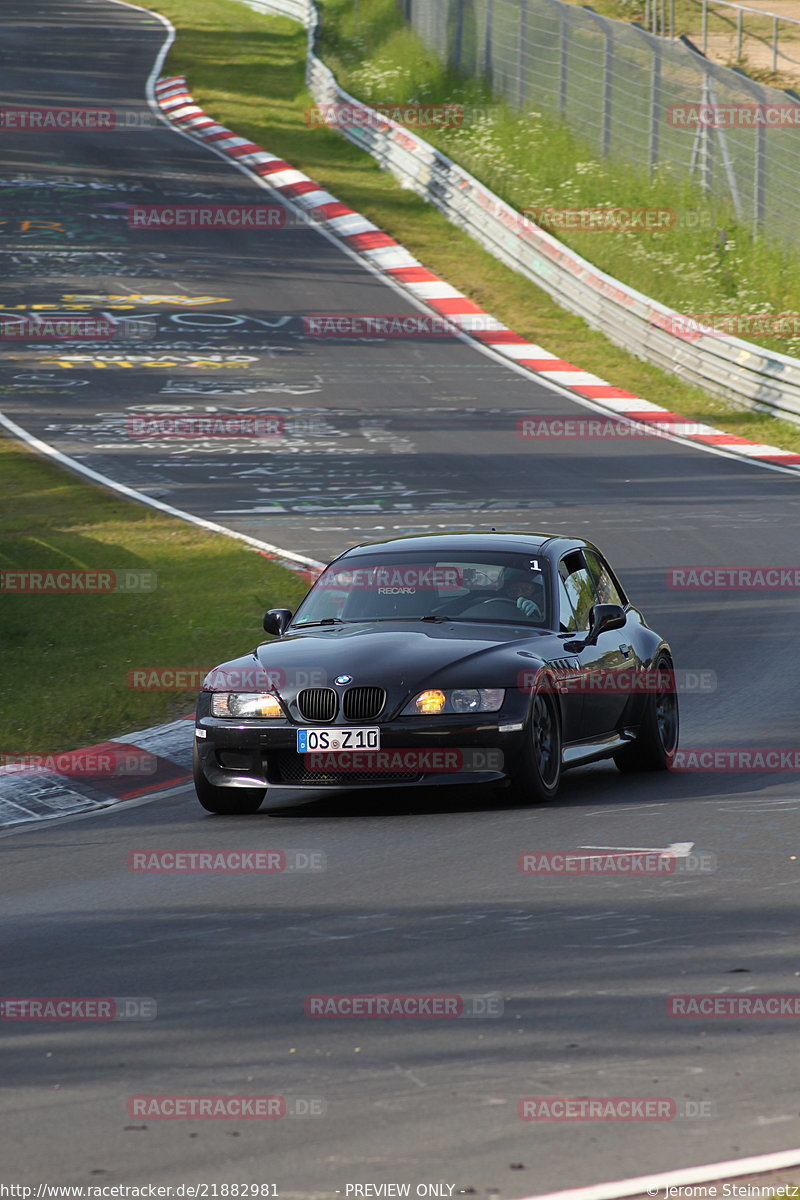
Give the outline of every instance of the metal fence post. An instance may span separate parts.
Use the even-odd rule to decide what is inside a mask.
[[[451,0],[454,11],[454,24],[452,44],[452,49],[448,59],[456,69],[460,69],[461,63],[463,32],[464,0]]]
[[[651,178],[658,160],[661,121],[665,118],[661,108],[661,65],[662,51],[660,42],[653,37],[636,21],[630,23],[630,27],[640,36],[650,56],[651,63],[650,70],[649,130],[648,143],[648,168]]]
[[[753,231],[756,235],[760,232],[764,222],[765,212],[765,165],[766,129],[760,124],[756,129],[756,143],[754,159],[754,189],[753,212]]]
[[[710,192],[712,188],[713,176],[713,145],[711,124],[704,124],[701,145],[701,157],[700,161],[701,169],[701,186],[705,191]],[[703,104],[707,109],[710,104],[710,81],[707,69],[703,78]]]
[[[519,0],[519,16],[518,37],[519,41],[518,56],[517,103],[520,112],[524,110],[526,94],[526,76],[525,57],[527,50],[527,0]]]
[[[493,24],[493,0],[485,0],[486,8],[484,49],[483,62],[483,72],[486,80],[491,85],[493,75],[492,60]]]
[[[559,7],[559,29],[560,33],[559,46],[559,111],[562,116],[566,114],[568,87],[568,24],[566,18],[566,5]]]
[[[582,5],[582,10],[594,21],[604,38],[602,105],[602,116],[601,151],[604,156],[609,156],[611,145],[611,119],[614,47],[613,36],[613,22],[605,19],[595,12],[590,5]]]
[[[662,117],[661,108],[661,54],[660,49],[656,43],[652,48],[650,115],[649,159],[649,170],[652,177],[658,160],[660,125]]]

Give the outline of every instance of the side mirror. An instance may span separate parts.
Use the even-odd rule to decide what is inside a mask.
[[[266,632],[278,636],[282,636],[290,621],[293,614],[291,610],[282,608],[275,608],[267,611],[263,619],[263,627]]]
[[[604,632],[623,627],[627,618],[624,610],[620,605],[612,604],[597,604],[590,609],[590,629],[584,641],[564,642],[564,649],[571,653],[578,652],[588,646],[596,644],[599,637]]]
[[[623,627],[626,621],[626,616],[622,607],[615,604],[596,604],[590,611],[590,629],[587,644],[593,644],[603,632]]]

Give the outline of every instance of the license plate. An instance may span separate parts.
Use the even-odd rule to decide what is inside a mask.
[[[322,751],[330,753],[380,749],[380,731],[379,727],[359,728],[302,728],[297,730],[297,752],[303,754]]]

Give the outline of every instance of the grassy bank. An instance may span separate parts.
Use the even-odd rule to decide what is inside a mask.
[[[312,101],[304,86],[305,32],[289,20],[262,16],[231,0],[162,0],[150,6],[174,21],[179,33],[164,70],[186,75],[198,103],[230,127],[289,160],[397,238],[423,262],[521,334],[614,383],[698,421],[707,421],[740,436],[800,450],[800,431],[792,424],[726,404],[625,353],[556,305],[543,291],[501,264],[334,131],[309,124],[306,112]],[[691,234],[570,234],[569,243],[600,266],[681,311],[800,311],[800,262],[762,243],[753,243],[723,211],[713,214],[713,228]],[[693,191],[663,175],[652,188],[643,175],[596,160],[564,127],[541,116],[518,119],[494,104],[491,121],[432,134],[442,147],[519,208],[542,204],[579,206],[607,202],[697,210],[700,200]],[[350,0],[331,0],[324,4],[323,56],[362,99],[486,104],[487,95],[476,82],[457,79],[439,65],[409,30],[403,28],[393,0],[360,0],[357,26]],[[789,341],[771,341],[772,348],[793,352]]]
[[[101,741],[112,735],[175,718],[192,710],[197,691],[140,691],[129,686],[129,671],[143,667],[208,669],[247,650],[264,638],[260,622],[266,608],[283,604],[294,606],[306,589],[300,577],[227,537],[208,533],[89,484],[0,436],[0,570],[116,571],[147,572],[153,591],[86,594],[0,594],[3,634],[0,644],[0,671],[7,685],[0,692],[0,753],[51,753]]]

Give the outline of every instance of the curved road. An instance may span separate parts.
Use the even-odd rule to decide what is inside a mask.
[[[436,1184],[505,1198],[798,1145],[796,1026],[792,1020],[673,1020],[665,1002],[671,992],[798,992],[797,775],[789,772],[691,773],[636,779],[601,765],[568,775],[558,804],[532,811],[466,793],[300,800],[237,821],[204,817],[189,792],[2,836],[2,993],[7,996],[130,996],[156,999],[156,1020],[108,1024],[3,1022],[2,1183],[272,1182],[282,1196],[342,1196],[351,1184]],[[117,130],[3,131],[0,181],[1,314],[62,313],[145,317],[139,341],[10,343],[0,366],[2,410],[26,429],[88,465],[178,507],[320,560],[354,542],[398,531],[491,526],[584,532],[606,549],[634,599],[671,642],[680,667],[715,673],[716,691],[683,695],[683,746],[795,747],[798,706],[792,667],[800,650],[794,593],[669,590],[665,573],[679,565],[794,566],[800,490],[797,479],[664,441],[524,443],[514,433],[519,415],[585,415],[574,401],[457,340],[330,341],[305,336],[303,314],[416,312],[415,306],[310,227],[267,231],[130,229],[129,204],[277,204],[243,173],[159,123],[144,101],[144,85],[165,33],[151,16],[112,4],[2,0],[0,104],[113,108]],[[525,877],[516,870],[519,852],[604,847],[660,848],[688,842],[714,856],[715,871],[651,878]],[[315,1020],[304,1016],[304,997],[321,992],[501,993],[503,1017],[454,1020]],[[128,853],[150,847],[283,848],[323,853],[326,871],[273,876],[132,874]],[[278,1120],[161,1120],[127,1115],[131,1095],[279,1094],[324,1102],[324,1115]],[[674,1120],[582,1123],[520,1121],[516,1102],[523,1096],[656,1096],[675,1100]],[[144,413],[216,413],[279,414],[283,435],[263,442],[129,437],[130,419]]]

